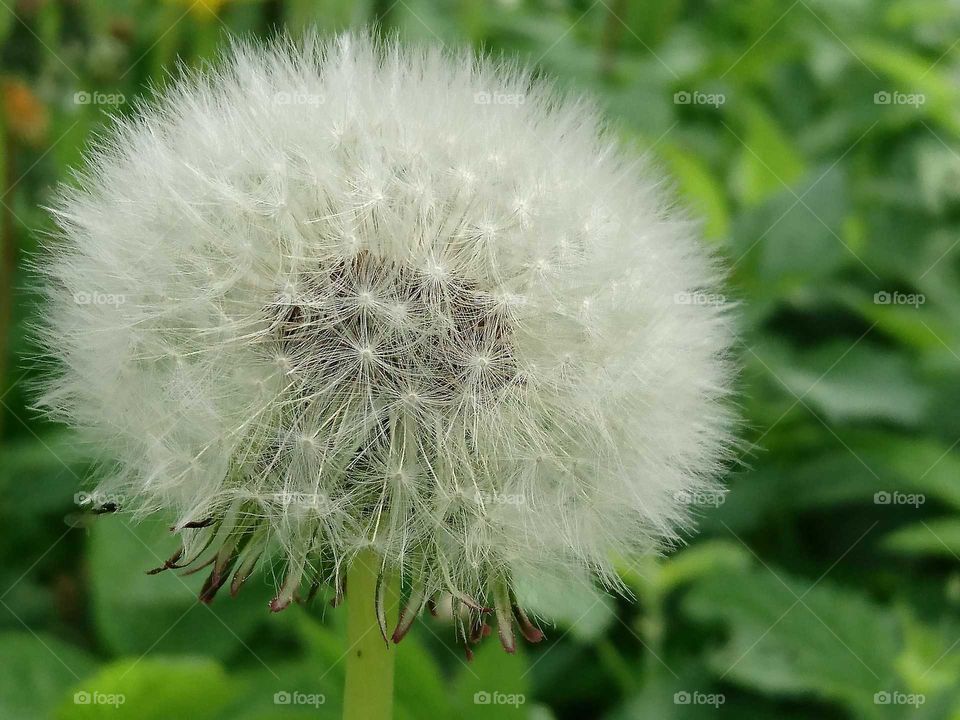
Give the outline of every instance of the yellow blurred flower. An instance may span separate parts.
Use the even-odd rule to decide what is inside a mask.
[[[49,126],[49,115],[46,107],[29,86],[21,80],[6,78],[2,83],[4,121],[9,133],[19,141],[32,145],[40,145],[46,137]]]

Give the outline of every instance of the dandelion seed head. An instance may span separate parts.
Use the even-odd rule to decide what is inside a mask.
[[[187,74],[132,118],[123,118],[94,150],[76,187],[63,189],[53,210],[61,232],[42,263],[49,312],[40,336],[57,365],[41,402],[52,416],[77,428],[100,448],[106,470],[99,491],[123,497],[138,515],[168,511],[185,544],[177,563],[192,563],[215,537],[235,566],[234,592],[263,556],[280,551],[288,565],[273,609],[288,605],[302,579],[341,585],[345,567],[360,549],[373,546],[419,601],[449,592],[472,617],[489,605],[509,614],[518,577],[576,581],[586,569],[616,588],[613,558],[652,551],[674,542],[690,522],[689,494],[714,491],[730,447],[731,314],[726,303],[682,300],[717,293],[722,273],[649,164],[621,152],[588,102],[565,96],[516,67],[432,48],[413,48],[356,35],[268,45],[237,44],[213,70]],[[537,637],[521,609],[512,609],[523,634]],[[110,303],[76,301],[80,297],[123,299]],[[207,601],[223,580],[204,588]]]

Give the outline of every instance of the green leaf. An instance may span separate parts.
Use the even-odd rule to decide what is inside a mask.
[[[637,51],[647,52],[664,40],[682,10],[682,2],[678,0],[650,0],[642,3],[627,3],[623,5],[622,19],[625,26],[631,30],[623,38],[623,42],[636,47]]]
[[[636,720],[649,718],[659,720],[717,720],[721,718],[748,718],[752,720],[806,720],[810,715],[795,714],[788,711],[784,703],[766,701],[755,693],[747,694],[731,693],[729,686],[717,682],[697,658],[671,659],[668,669],[658,664],[655,669],[647,673],[641,691],[627,699],[625,703],[611,714],[604,716],[604,720]]]
[[[901,304],[884,304],[876,302],[870,297],[847,297],[847,304],[858,312],[872,324],[875,323],[877,331],[888,335],[896,340],[916,349],[929,352],[949,352],[949,345],[944,349],[944,344],[955,335],[937,310],[929,307]]]
[[[12,27],[16,21],[16,14],[12,7],[8,5],[0,6],[0,41],[5,41]]]
[[[74,504],[74,495],[80,487],[79,479],[85,471],[83,458],[76,446],[75,438],[64,432],[56,432],[37,437],[30,436],[19,441],[7,443],[3,451],[3,462],[0,466],[0,487],[8,504],[20,514],[31,516],[58,510],[66,513]]]
[[[926,206],[932,212],[941,213],[947,210],[960,199],[960,155],[948,151],[935,137],[924,138],[915,150],[916,174],[919,186],[918,191]]]
[[[264,660],[266,667],[258,663],[255,667],[232,676],[236,690],[230,704],[224,708],[218,716],[222,720],[270,720],[304,718],[311,718],[315,720],[336,720],[342,716],[342,679],[336,679],[312,663],[299,658],[279,661],[272,657]]]
[[[5,632],[0,635],[0,667],[4,668],[0,676],[0,716],[6,720],[32,720],[48,716],[69,688],[93,672],[96,664],[87,654],[74,647],[46,634],[35,635],[24,632]]]
[[[257,657],[253,658],[249,668],[234,676],[240,689],[233,701],[222,713],[223,720],[275,720],[279,718],[339,718],[342,713],[344,637],[343,611],[327,611],[323,623],[313,617],[303,605],[293,605],[277,616],[264,650],[256,646]],[[282,647],[282,654],[279,661],[275,654],[266,654]],[[326,608],[318,596],[315,607]],[[291,640],[300,647],[291,648]]]
[[[960,688],[955,681],[960,674],[960,654],[953,652],[955,639],[960,636],[960,630],[954,617],[945,617],[939,620],[937,625],[928,624],[919,620],[910,609],[904,608],[899,613],[903,620],[904,634],[906,646],[905,651],[898,659],[898,670],[906,680],[906,686],[915,692],[930,693],[945,689],[952,690],[955,702],[960,701]]]
[[[882,468],[885,478],[890,478],[890,487],[880,488],[887,491],[917,492],[925,494],[927,501],[934,499],[948,504],[955,508],[960,508],[960,484],[956,481],[960,474],[960,457],[953,447],[934,439],[924,437],[910,438],[880,435],[886,439],[878,442],[861,456],[875,468]]]
[[[896,45],[888,40],[881,41],[873,38],[866,38],[852,42],[851,48],[865,63],[886,78],[895,87],[883,88],[880,92],[891,93],[898,92],[907,95],[921,95],[924,101],[919,105],[901,105],[893,107],[889,105],[878,105],[878,111],[891,109],[905,115],[917,114],[928,115],[953,132],[960,133],[960,120],[956,112],[958,93],[954,84],[934,62]]]
[[[331,674],[338,674],[340,680],[343,679],[344,668],[340,662],[343,658],[343,641],[346,636],[346,629],[344,613],[335,611],[326,612],[325,622],[321,623],[305,612],[300,611],[295,608],[290,608],[297,613],[293,616],[299,633],[306,645],[307,651],[312,662],[321,663],[323,667],[323,673],[329,670]]]
[[[748,571],[716,573],[694,585],[682,604],[687,615],[699,621],[723,624],[727,638],[710,657],[711,668],[727,680],[767,693],[800,696],[810,693],[842,702],[867,717],[875,716],[874,693],[900,687],[893,664],[901,648],[898,623],[887,611],[853,592],[832,587],[829,580],[800,580],[777,568],[756,567]]]
[[[746,265],[753,273],[750,279],[757,298],[772,296],[782,298],[785,289],[806,285],[814,285],[814,291],[819,290],[817,283],[847,264],[859,264],[854,255],[855,251],[841,229],[848,210],[846,173],[839,167],[818,168],[793,191],[784,189],[762,205],[739,216],[734,227],[735,256],[737,263]]]
[[[231,598],[225,589],[210,606],[198,603],[197,597],[204,578],[203,572],[186,577],[175,571],[168,570],[157,575],[147,575],[146,571],[159,566],[177,549],[178,543],[164,522],[154,518],[134,526],[126,516],[102,516],[91,530],[89,549],[91,584],[94,618],[99,637],[113,651],[120,654],[204,652],[214,657],[222,657],[242,646],[244,637],[249,636],[261,623],[276,622],[267,610],[270,591],[262,581],[250,580],[236,598]]]
[[[220,665],[213,660],[200,658],[166,658],[154,656],[115,662],[76,686],[70,698],[62,704],[57,715],[58,720],[83,720],[109,717],[118,720],[168,720],[172,718],[189,718],[193,720],[204,720],[216,718],[221,709],[228,704],[236,688]]]
[[[419,624],[432,622],[432,618],[428,615],[420,620],[400,644],[392,646],[397,653],[395,683],[396,708],[398,719],[407,718],[414,720],[425,717],[438,718],[451,717],[451,705],[447,690],[442,680],[443,674],[434,657],[422,645],[419,639],[422,632],[430,632]],[[444,661],[455,662],[453,657],[445,657]]]
[[[676,145],[668,145],[660,151],[666,160],[673,176],[677,180],[683,198],[689,202],[695,211],[705,219],[704,233],[709,238],[717,239],[726,237],[729,232],[730,219],[726,196],[722,187],[709,168],[700,158]]]
[[[494,637],[478,645],[472,663],[462,662],[452,683],[451,701],[456,709],[453,717],[463,720],[479,720],[493,718],[515,717],[519,720],[528,717],[532,704],[532,699],[529,695],[528,666],[522,646],[518,646],[516,653],[512,655],[506,654]]]
[[[662,564],[659,585],[663,591],[668,591],[686,583],[695,581],[701,577],[723,570],[735,573],[745,570],[753,563],[749,553],[742,545],[724,540],[708,540],[697,544],[673,555]]]
[[[934,440],[872,431],[856,434],[845,433],[844,445],[800,459],[782,458],[733,477],[724,504],[703,517],[703,529],[726,533],[725,525],[739,533],[759,526],[781,515],[848,504],[875,506],[876,511],[883,513],[914,509],[913,505],[882,505],[877,502],[877,493],[923,496],[925,506],[937,501],[953,508],[960,508],[960,458],[949,446]]]
[[[865,340],[853,345],[849,342],[835,342],[826,344],[809,353],[797,353],[779,360],[763,358],[775,382],[786,388],[791,402],[800,397],[802,402],[825,415],[828,422],[844,422],[873,420],[890,421],[909,425],[918,423],[923,417],[930,400],[927,390],[916,378],[913,365],[903,356],[872,346]]]
[[[687,662],[680,663],[670,661],[670,671],[661,666],[649,673],[640,692],[627,700],[622,706],[604,720],[636,720],[640,718],[655,718],[659,720],[707,720],[725,717],[737,717],[727,705],[727,698],[721,694],[702,666]],[[749,717],[753,720],[758,719],[758,707],[753,702]],[[684,702],[685,698],[690,699],[695,691],[698,695],[698,703]]]
[[[960,559],[960,519],[950,517],[933,520],[924,521],[901,528],[887,535],[883,540],[882,545],[891,551],[910,556],[939,556],[951,559]]]
[[[760,104],[744,102],[738,109],[736,117],[740,122],[737,137],[738,155],[733,171],[731,181],[738,198],[746,204],[756,204],[792,186],[805,172],[805,163],[789,138],[774,118]]]

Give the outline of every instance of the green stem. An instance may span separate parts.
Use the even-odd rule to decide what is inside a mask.
[[[0,143],[4,152],[0,157],[0,175],[2,182],[0,201],[3,201],[3,208],[0,212],[0,394],[4,394],[8,388],[6,374],[13,321],[14,284],[17,262],[17,238],[15,232],[15,217],[11,207],[17,201],[12,195],[16,182],[15,155],[16,145],[8,127],[2,126],[0,130]],[[0,440],[3,434],[3,413],[0,413]]]
[[[372,550],[366,550],[358,554],[347,573],[347,641],[349,650],[346,662],[346,677],[344,695],[344,720],[388,720],[392,717],[394,662],[396,651],[385,642],[378,623],[376,592],[381,569],[381,558]],[[384,607],[387,627],[393,627],[397,620],[398,599],[396,583],[389,573],[384,578]]]
[[[596,650],[602,663],[607,669],[609,673],[618,683],[625,696],[629,697],[634,695],[639,689],[636,674],[614,644],[608,639],[604,639],[596,644]]]

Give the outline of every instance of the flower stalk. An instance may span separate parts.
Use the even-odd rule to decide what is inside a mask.
[[[383,568],[382,558],[373,550],[369,549],[360,552],[353,560],[347,575],[347,645],[349,649],[347,656],[343,720],[389,720],[392,716],[395,649],[391,649],[382,628],[395,625],[397,621],[399,590],[396,578]]]

